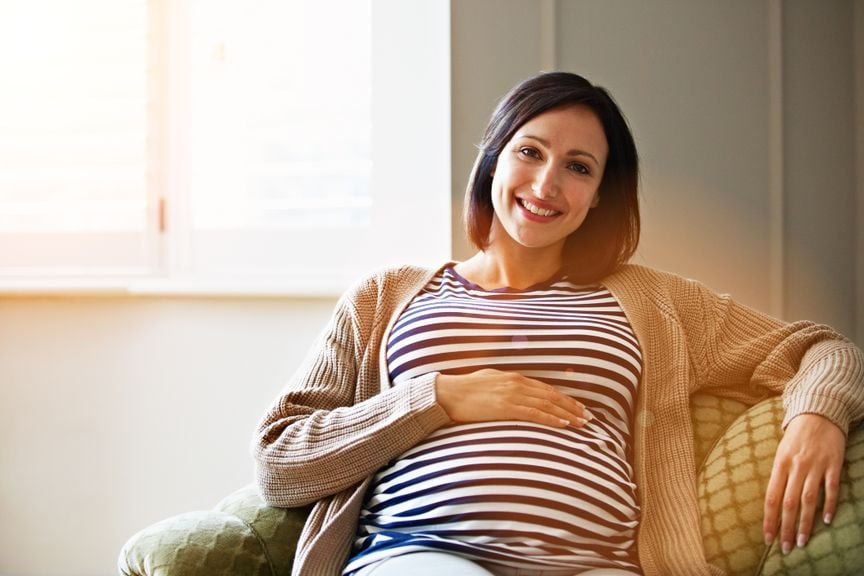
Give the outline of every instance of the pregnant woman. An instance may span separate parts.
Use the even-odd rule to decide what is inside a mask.
[[[548,73],[528,79],[511,90],[496,108],[482,141],[466,195],[466,231],[479,252],[464,262],[447,262],[432,270],[409,266],[379,271],[360,281],[341,298],[331,320],[293,380],[262,420],[254,446],[261,496],[273,506],[315,505],[298,544],[294,574],[318,576],[523,575],[527,576],[721,574],[703,558],[689,420],[689,395],[702,390],[754,403],[768,395],[783,394],[786,408],[785,427],[765,501],[765,541],[780,538],[784,551],[807,542],[817,512],[829,523],[834,510],[848,427],[864,416],[864,354],[832,329],[807,322],[783,323],[673,274],[627,264],[639,241],[638,156],[626,121],[607,91],[572,73]]]

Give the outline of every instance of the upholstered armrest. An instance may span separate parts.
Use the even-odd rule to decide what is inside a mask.
[[[778,576],[782,574],[808,574],[831,576],[864,574],[864,427],[850,432],[836,515],[830,527],[818,521],[808,545],[783,556],[777,542],[766,548],[762,534],[763,502],[777,446],[782,435],[783,406],[779,397],[766,400],[743,412],[708,450],[699,471],[698,484],[705,552],[709,562],[723,568],[731,575]],[[697,428],[701,425],[697,419],[694,424]]]
[[[122,549],[118,563],[119,572],[125,576],[229,576],[244,575],[269,576],[290,575],[297,540],[309,509],[285,509],[266,506],[260,499],[254,486],[248,486],[230,495],[210,511],[194,512],[178,515],[159,522],[135,534]]]
[[[777,544],[765,547],[761,530],[763,500],[776,448],[780,440],[783,411],[780,398],[769,399],[749,409],[739,402],[704,395],[693,397],[693,423],[698,473],[698,492],[703,521],[703,538],[706,556],[711,563],[724,569],[731,576],[778,576],[782,574],[810,574],[822,576],[847,576],[864,574],[864,426],[850,432],[837,512],[830,527],[818,522],[808,545],[783,557]],[[119,561],[120,573],[126,576],[290,576],[295,546],[309,509],[285,509],[268,507],[261,501],[254,486],[248,486],[227,497],[211,511],[187,513],[158,522],[133,536],[122,549]]]

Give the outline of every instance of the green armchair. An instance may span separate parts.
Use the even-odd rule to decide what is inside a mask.
[[[762,501],[780,435],[783,410],[779,398],[768,399],[748,409],[742,403],[701,394],[692,400],[696,454],[699,464],[698,485],[706,558],[732,575],[773,576],[784,574],[830,576],[864,575],[864,426],[850,432],[837,512],[831,526],[818,523],[807,546],[782,556],[777,543],[766,548],[761,534]],[[118,563],[119,573],[125,576],[224,576],[232,575],[291,576],[296,541],[309,509],[284,509],[265,506],[252,484],[227,497],[212,510],[178,515],[149,526],[131,537],[121,551]]]

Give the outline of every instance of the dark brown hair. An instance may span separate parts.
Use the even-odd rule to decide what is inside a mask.
[[[465,223],[469,239],[481,250],[487,247],[494,210],[491,198],[492,173],[502,150],[521,126],[544,112],[576,105],[586,106],[594,112],[603,126],[609,150],[603,177],[599,189],[599,205],[589,211],[582,225],[568,237],[564,248],[564,266],[570,279],[580,283],[596,283],[630,259],[638,245],[640,229],[638,198],[638,156],[632,134],[622,113],[608,92],[576,74],[563,72],[542,73],[522,82],[510,90],[498,104],[486,128],[468,184],[465,201]]]

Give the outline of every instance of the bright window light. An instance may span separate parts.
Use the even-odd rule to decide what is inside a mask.
[[[146,223],[147,47],[147,3],[142,0],[5,0],[0,3],[0,66],[5,80],[0,95],[0,232],[34,232],[144,230]]]
[[[109,290],[246,294],[337,293],[372,268],[405,262],[433,264],[449,257],[450,225],[449,123],[449,3],[436,1],[355,0],[0,0],[0,69],[4,74],[0,99],[0,291],[103,287]]]

